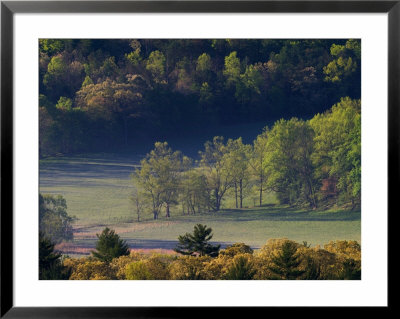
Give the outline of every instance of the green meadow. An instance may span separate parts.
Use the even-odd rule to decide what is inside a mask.
[[[268,239],[285,237],[300,242],[306,241],[312,245],[322,245],[334,240],[356,240],[361,243],[361,212],[336,209],[310,211],[278,205],[273,194],[266,194],[263,207],[254,207],[255,199],[251,196],[246,198],[243,209],[234,209],[234,198],[228,196],[220,212],[191,215],[184,215],[178,205],[171,212],[171,217],[167,219],[161,215],[159,220],[152,220],[152,214],[144,214],[138,223],[130,198],[133,188],[130,175],[138,164],[143,155],[121,154],[123,155],[98,154],[73,157],[48,158],[40,161],[40,192],[44,194],[60,194],[67,200],[68,214],[77,218],[74,224],[74,241],[69,244],[70,249],[79,253],[88,253],[89,249],[94,247],[96,240],[96,233],[100,233],[105,226],[112,228],[134,249],[171,249],[175,247],[178,235],[192,231],[195,223],[205,224],[213,229],[214,236],[212,241],[222,243],[223,246],[235,242],[243,242],[255,248],[261,247]]]

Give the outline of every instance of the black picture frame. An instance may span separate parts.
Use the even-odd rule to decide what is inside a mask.
[[[399,184],[399,158],[400,128],[399,124],[400,86],[400,1],[285,1],[225,1],[217,0],[215,1],[1,1],[1,266],[1,318],[142,318],[166,318],[189,317],[199,311],[190,307],[124,307],[120,308],[110,307],[74,307],[58,308],[36,307],[32,308],[14,307],[13,300],[13,186],[13,31],[13,17],[15,13],[124,13],[129,12],[144,13],[148,12],[171,13],[205,13],[238,12],[255,13],[259,12],[278,13],[388,13],[388,137],[388,218],[399,212],[396,200]],[[220,316],[227,312],[224,306],[206,310],[205,315]],[[249,309],[243,308],[235,309],[235,314],[249,316]],[[310,309],[290,307],[298,314],[308,312]],[[391,304],[389,297],[388,307],[381,307],[388,310]],[[392,234],[389,227],[388,222],[388,233]]]

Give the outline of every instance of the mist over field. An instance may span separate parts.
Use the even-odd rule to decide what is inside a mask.
[[[40,279],[361,279],[361,41],[356,39],[247,39],[40,39],[39,44],[39,213]]]

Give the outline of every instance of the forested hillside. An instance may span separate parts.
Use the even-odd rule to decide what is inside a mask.
[[[361,42],[357,40],[247,40],[232,39],[204,40],[199,39],[165,40],[146,39],[140,40],[125,39],[121,40],[73,40],[41,39],[39,43],[39,54],[40,94],[39,101],[40,123],[40,156],[97,151],[103,152],[121,150],[133,147],[145,138],[163,139],[184,134],[188,136],[203,129],[215,126],[294,118],[308,119],[329,109],[343,98],[360,99]],[[314,130],[322,130],[323,119],[314,120]],[[324,145],[317,145],[322,153]]]

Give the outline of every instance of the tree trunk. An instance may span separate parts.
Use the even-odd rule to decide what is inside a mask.
[[[166,206],[166,218],[169,218],[170,216],[170,212],[169,203],[167,203]]]
[[[243,183],[242,179],[240,179],[239,184],[239,189],[240,195],[239,193],[240,203],[240,208],[243,208],[243,193],[242,186],[243,188]]]
[[[158,217],[158,214],[156,210],[154,208],[153,213],[153,215],[155,221]]]
[[[260,180],[260,192],[259,205],[261,208],[262,204],[262,195],[263,189],[262,190],[263,183],[263,179],[261,175]]]
[[[314,192],[312,183],[310,179],[308,179],[309,188],[309,192],[311,196],[311,198],[313,209],[317,208],[317,205]]]
[[[217,211],[219,211],[220,207],[220,199],[218,193],[218,189],[215,189],[215,200],[216,198],[215,209]]]
[[[238,195],[237,188],[237,184],[235,181],[234,185],[235,191],[235,196],[236,208],[238,208]]]

